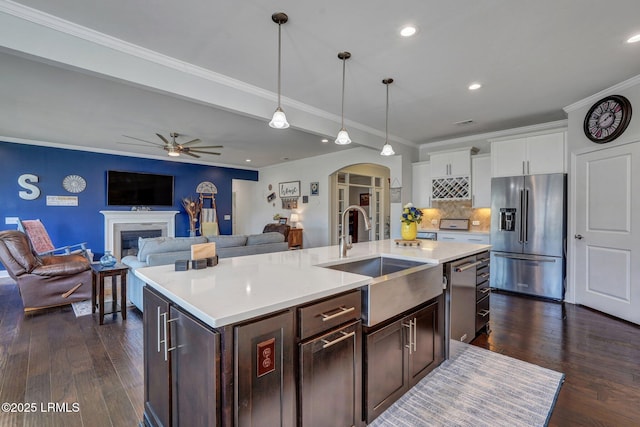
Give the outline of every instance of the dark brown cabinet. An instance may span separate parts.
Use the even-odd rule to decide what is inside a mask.
[[[475,322],[476,336],[484,330],[486,333],[490,333],[490,292],[491,290],[489,286],[490,282],[490,256],[488,251],[477,255],[477,260],[481,263],[477,266],[476,273],[476,311]]]
[[[444,360],[443,338],[439,326],[442,321],[439,306],[441,298],[401,318],[374,331],[367,332],[365,336],[364,376],[365,380],[365,418],[368,424],[379,415],[408,390]]]
[[[220,339],[219,334],[193,318],[160,295],[145,287],[144,292],[144,351],[145,389],[144,422],[150,426],[212,426],[219,425],[219,357]]]
[[[298,385],[299,409],[298,420],[300,426],[329,427],[349,427],[362,425],[362,329],[360,320],[361,314],[361,298],[359,290],[305,307],[299,308],[299,338],[303,341],[299,342],[299,374]]]
[[[292,311],[286,311],[266,318],[234,326],[234,413],[235,425],[240,426],[291,427],[295,426],[295,402],[294,353],[295,340]]]

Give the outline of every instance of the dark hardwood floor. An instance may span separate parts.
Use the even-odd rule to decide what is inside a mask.
[[[563,319],[563,304],[529,298],[498,293],[491,293],[491,334],[478,336],[471,344],[564,373],[565,379],[549,423],[550,426],[640,426],[640,327],[580,306],[565,304],[566,319]]]
[[[142,419],[143,389],[142,316],[136,309],[129,309],[127,321],[107,316],[103,327],[91,316],[76,318],[70,306],[52,309],[24,316],[16,285],[0,285],[0,402],[36,403],[36,411],[32,413],[0,413],[0,426],[135,426]],[[502,294],[492,294],[491,318],[492,334],[479,336],[472,344],[565,373],[566,378],[550,421],[550,426],[640,426],[640,327],[614,319],[592,310],[567,304],[565,321],[561,304]],[[58,412],[47,408],[48,402],[67,402],[69,412]]]
[[[103,326],[98,325],[97,317],[87,316],[76,318],[70,305],[24,315],[17,287],[12,285],[0,285],[0,403],[35,404],[31,412],[9,413],[0,411],[0,426],[128,426],[135,426],[142,419],[143,403],[143,334],[141,313],[135,309],[129,309],[127,321],[107,315]],[[56,403],[66,402],[67,407],[48,408],[49,402]]]

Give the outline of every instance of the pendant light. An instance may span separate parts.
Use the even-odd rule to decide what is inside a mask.
[[[394,82],[392,78],[382,79],[382,83],[386,85],[386,111],[385,134],[385,143],[380,154],[383,156],[390,156],[395,154],[394,150],[388,141],[388,122],[389,100],[389,85]]]
[[[343,64],[342,77],[342,115],[341,113],[342,121],[342,125],[340,130],[335,141],[336,144],[341,145],[346,145],[352,142],[346,129],[344,125],[344,104],[345,82],[345,66],[346,60],[351,57],[351,53],[346,51],[338,53],[338,58],[342,60]]]
[[[275,111],[272,119],[269,123],[269,126],[276,129],[285,129],[289,127],[285,114],[281,107],[281,25],[288,21],[288,16],[282,12],[272,14],[272,21],[278,24],[278,106]]]

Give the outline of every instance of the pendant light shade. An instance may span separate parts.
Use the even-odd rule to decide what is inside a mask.
[[[343,64],[342,77],[342,108],[341,117],[342,121],[341,124],[341,128],[336,138],[335,143],[339,145],[346,145],[352,142],[346,129],[344,125],[344,104],[345,82],[345,68],[346,60],[350,58],[351,54],[347,51],[338,53],[338,58],[342,60]]]
[[[385,143],[380,154],[383,156],[390,156],[395,154],[394,150],[388,141],[388,122],[389,100],[389,84],[393,83],[393,78],[389,78],[382,80],[382,83],[386,85],[386,111],[385,134]]]
[[[277,129],[285,129],[289,127],[285,114],[281,107],[281,25],[288,21],[288,16],[282,12],[272,14],[272,21],[278,24],[278,105],[269,124],[270,127]]]

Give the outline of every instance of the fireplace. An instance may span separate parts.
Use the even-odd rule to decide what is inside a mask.
[[[120,231],[120,258],[131,255],[138,255],[138,238],[151,238],[163,236],[163,229],[151,229],[149,230],[142,230]]]
[[[100,211],[104,216],[104,234],[105,250],[110,250],[118,260],[127,255],[122,253],[123,243],[122,233],[134,232],[143,234],[136,234],[135,240],[137,244],[137,237],[151,237],[144,234],[151,231],[155,233],[152,237],[158,237],[162,236],[175,237],[175,216],[179,211]]]

